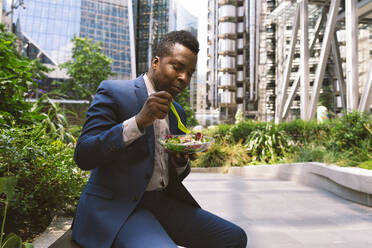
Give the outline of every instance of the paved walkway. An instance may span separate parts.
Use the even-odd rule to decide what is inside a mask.
[[[342,199],[332,194],[322,190],[305,186],[288,181],[283,181],[272,179],[260,179],[208,173],[193,173],[185,180],[185,184],[202,207],[241,226],[247,232],[249,240],[248,248],[358,248],[372,248],[372,208],[362,206]],[[45,248],[63,233],[61,229],[69,227],[70,220],[59,219],[34,243],[36,248]]]
[[[372,208],[362,206],[352,202],[344,200],[332,194],[322,190],[305,186],[288,181],[283,181],[272,179],[260,179],[232,176],[220,174],[208,174],[194,173],[186,179],[185,184],[202,207],[220,216],[228,219],[240,225],[247,233],[249,241],[248,248],[353,248],[372,248]]]

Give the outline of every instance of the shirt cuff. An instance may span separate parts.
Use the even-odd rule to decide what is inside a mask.
[[[145,134],[145,131],[141,132],[138,127],[137,124],[135,117],[135,116],[123,122],[122,127],[123,125],[123,131],[122,135],[123,137],[123,141],[126,147],[127,146],[129,145],[137,139]]]

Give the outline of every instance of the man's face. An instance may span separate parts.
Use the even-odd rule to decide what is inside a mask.
[[[178,43],[176,43],[171,49],[169,55],[161,58],[155,57],[152,62],[152,66],[154,73],[152,78],[155,85],[156,91],[167,91],[174,97],[182,91],[189,85],[192,75],[196,69],[197,57],[191,50],[184,46]]]

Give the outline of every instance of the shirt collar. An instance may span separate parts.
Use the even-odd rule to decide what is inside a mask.
[[[148,77],[147,74],[143,74],[145,75],[143,76],[147,90],[148,95],[150,95],[156,92],[157,92],[154,87],[153,84]]]

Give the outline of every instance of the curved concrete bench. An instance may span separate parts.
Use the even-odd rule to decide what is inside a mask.
[[[231,175],[246,176],[256,178],[277,178],[283,180],[288,180],[323,189],[333,193],[345,199],[349,200],[372,207],[372,171],[360,168],[346,167],[342,167],[331,165],[326,165],[322,163],[312,162],[306,163],[283,164],[271,165],[264,165],[237,167],[230,167],[227,174]],[[219,173],[223,170],[220,168],[207,168],[204,172],[213,172]],[[193,168],[193,171],[203,172],[201,168]]]

